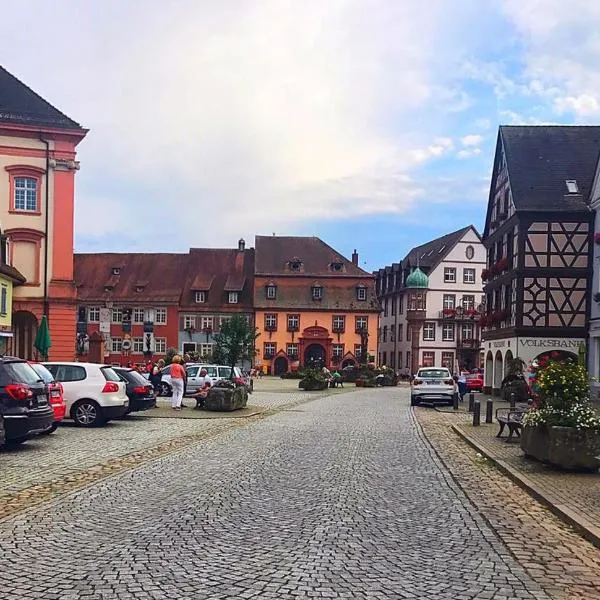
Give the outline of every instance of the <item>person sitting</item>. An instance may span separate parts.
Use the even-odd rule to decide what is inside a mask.
[[[341,374],[337,370],[332,374],[331,387],[333,387],[334,388],[338,386],[342,388],[343,388],[343,379]]]
[[[196,392],[192,396],[196,401],[196,408],[203,408],[205,400],[212,386],[212,380],[208,375],[206,369],[201,369],[200,373],[200,377],[198,382],[199,386]]]

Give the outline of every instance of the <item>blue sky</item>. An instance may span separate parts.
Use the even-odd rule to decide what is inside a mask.
[[[80,251],[184,251],[190,246],[233,246],[241,236],[251,244],[254,234],[318,235],[348,256],[357,247],[364,267],[371,270],[401,259],[411,247],[468,224],[482,228],[498,124],[597,123],[600,115],[600,4],[579,0],[452,0],[290,0],[201,0],[145,1],[143,12],[133,0],[21,2],[3,8],[0,38],[3,65],[49,101],[91,130],[78,149],[82,167],[77,177],[76,248]]]

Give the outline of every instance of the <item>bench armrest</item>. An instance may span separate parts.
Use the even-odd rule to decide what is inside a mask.
[[[496,411],[496,419],[500,418],[504,418],[505,419],[509,417],[510,409],[511,408],[507,408],[503,407],[501,408],[497,408]]]

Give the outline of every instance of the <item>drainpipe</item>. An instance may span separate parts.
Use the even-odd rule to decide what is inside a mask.
[[[49,235],[49,192],[50,182],[49,178],[50,158],[49,141],[43,137],[42,133],[40,132],[39,140],[45,144],[46,148],[45,159],[46,157],[45,204],[45,228],[44,232],[45,236],[44,247],[44,277],[43,300],[43,312],[49,321],[48,279],[48,267],[49,245],[48,241]]]

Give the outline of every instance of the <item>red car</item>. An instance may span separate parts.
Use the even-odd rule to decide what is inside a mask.
[[[54,419],[52,428],[45,433],[52,433],[57,429],[59,422],[65,418],[66,414],[66,402],[63,393],[63,387],[61,383],[56,381],[48,369],[43,365],[39,363],[29,362],[31,366],[48,387],[49,402],[54,414]]]
[[[466,376],[467,389],[470,393],[471,391],[476,392],[474,391],[482,392],[484,385],[483,374],[472,374]]]

